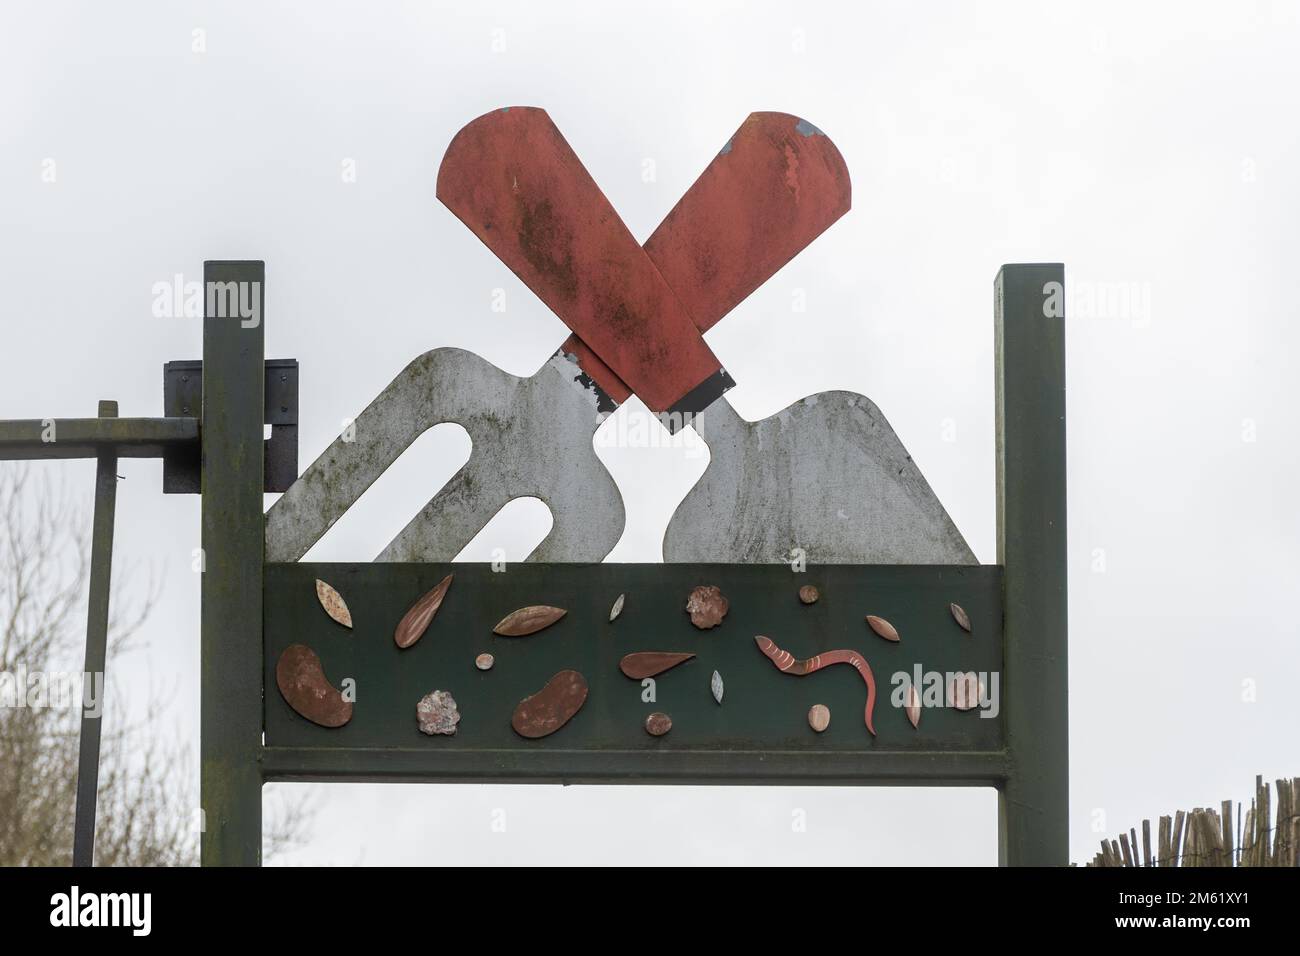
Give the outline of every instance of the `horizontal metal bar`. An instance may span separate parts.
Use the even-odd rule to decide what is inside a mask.
[[[264,780],[307,782],[378,782],[616,784],[911,786],[999,786],[1008,778],[1010,763],[1004,751],[938,752],[892,751],[864,754],[828,752],[676,752],[548,750],[524,753],[514,750],[363,749],[263,747],[260,758]]]
[[[168,418],[85,418],[12,420],[0,421],[0,460],[20,460],[97,458],[101,452],[112,452],[119,458],[161,458],[165,450],[197,444],[199,436],[199,420],[195,417]]]

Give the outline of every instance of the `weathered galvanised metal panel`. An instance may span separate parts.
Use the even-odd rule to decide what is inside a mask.
[[[922,671],[1001,673],[1001,569],[995,566],[821,566],[799,573],[777,565],[517,564],[497,572],[483,564],[269,564],[265,592],[265,769],[269,779],[391,778],[563,782],[898,782],[900,778],[952,783],[971,782],[944,767],[946,757],[972,756],[976,779],[993,781],[1004,766],[1002,719],[943,707],[925,708],[916,729],[893,700],[893,675]],[[294,713],[276,689],[275,665],[283,649],[298,642],[315,649],[332,684],[355,680],[356,699],[352,721],[336,730],[316,726]],[[515,705],[565,668],[579,670],[591,688],[586,704],[566,726],[544,739],[523,739],[510,728]],[[754,643],[763,634],[800,659],[840,648],[856,649],[871,666],[877,685],[873,738],[863,723],[867,688],[854,668],[837,665],[803,677],[781,673]],[[450,571],[456,578],[426,635],[407,650],[394,645],[393,630],[409,606]],[[643,701],[643,686],[619,672],[620,658],[636,651],[686,651],[697,657],[655,677],[655,701]],[[417,729],[415,704],[435,688],[453,693],[462,718],[452,737],[428,737]],[[517,607],[547,603],[569,611],[558,623],[528,637],[495,637],[492,626]],[[721,626],[698,630],[683,609],[688,595],[700,583],[719,586],[731,605]],[[316,600],[317,577],[337,588],[352,610],[353,630],[330,620]],[[888,619],[903,636],[898,644],[882,640],[864,622],[868,612]],[[831,728],[819,735],[808,726],[807,711],[818,702],[831,708]],[[642,722],[655,710],[672,717],[672,731],[659,739],[646,733]],[[954,623],[949,603],[958,602],[972,617],[973,635]],[[807,583],[822,591],[819,602],[804,606],[796,594]],[[709,691],[714,669],[724,678],[725,696],[720,706]],[[496,656],[491,671],[477,671],[474,657],[486,651]],[[609,622],[610,607],[621,592],[627,599],[618,620]]]

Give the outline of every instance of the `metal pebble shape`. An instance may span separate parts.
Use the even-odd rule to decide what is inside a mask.
[[[495,662],[494,656],[490,653],[482,653],[475,658],[475,667],[481,671],[491,670]]]
[[[968,633],[972,633],[972,626],[967,612],[959,605],[955,603],[950,603],[950,610],[954,619],[960,627]]]
[[[615,601],[609,613],[609,621],[612,622],[620,615],[623,609],[625,600],[625,594],[620,594]]]
[[[985,694],[985,688],[983,683],[974,672],[958,673],[953,681],[949,683],[947,689],[947,702],[951,708],[961,711],[969,711],[979,706],[980,698]]]
[[[336,589],[320,579],[316,579],[316,594],[321,605],[328,615],[334,620],[345,627],[352,628],[352,619],[350,611],[345,601]]]
[[[698,629],[710,629],[720,624],[730,608],[728,600],[716,586],[697,586],[689,595],[686,607],[692,622]]]
[[[666,734],[672,729],[672,720],[667,714],[656,712],[651,714],[646,718],[645,725],[645,729],[650,735],[658,737]]]
[[[719,704],[723,703],[724,691],[724,684],[720,674],[716,669],[712,673],[710,681],[710,688],[715,701]]]
[[[456,703],[449,691],[435,690],[419,700],[416,706],[417,721],[420,731],[428,735],[454,735],[461,717]]]
[[[808,712],[807,718],[811,728],[818,733],[822,733],[828,728],[830,721],[830,712],[829,708],[822,704],[817,704],[812,706]]]
[[[799,589],[798,594],[799,599],[803,604],[808,605],[816,603],[820,597],[820,592],[814,585],[804,585]]]

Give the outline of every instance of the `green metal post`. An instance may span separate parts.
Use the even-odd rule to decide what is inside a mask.
[[[260,865],[261,837],[262,623],[264,542],[263,506],[264,328],[262,322],[264,264],[259,261],[206,261],[201,432],[202,547],[201,668],[201,800],[204,827],[201,858],[204,865]]]
[[[1068,713],[1064,275],[1062,264],[1003,265],[995,281],[995,356],[998,563],[1004,566],[1004,649],[1003,703],[1011,768],[999,796],[999,860],[1004,865],[1066,865],[1068,861]]]
[[[116,496],[117,451],[110,447],[98,452],[88,600],[87,631],[83,672],[86,682],[99,681],[101,689],[106,688],[106,660]],[[101,692],[98,715],[84,711],[81,722],[74,830],[73,866],[84,867],[93,865],[103,701]],[[119,412],[116,401],[100,401],[98,415],[106,419],[116,418]]]

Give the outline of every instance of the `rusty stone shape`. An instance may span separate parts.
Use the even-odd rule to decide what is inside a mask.
[[[720,624],[729,611],[729,603],[718,587],[711,586],[697,586],[688,597],[686,609],[694,626],[700,629],[710,629]]]
[[[820,597],[820,592],[814,585],[804,585],[799,589],[798,594],[799,599],[803,604],[808,605],[816,603]]]
[[[815,704],[809,709],[807,717],[810,726],[815,732],[820,733],[824,732],[829,726],[831,716],[829,708],[822,704]]]
[[[624,656],[620,662],[620,669],[625,676],[637,680],[653,677],[695,657],[694,653],[678,652],[636,652]]]
[[[914,728],[918,727],[921,714],[922,704],[920,695],[914,685],[909,685],[906,697],[905,711],[908,718]]]
[[[947,687],[947,702],[951,708],[961,711],[968,711],[977,707],[981,698],[985,693],[985,688],[983,683],[974,672],[957,673]]]
[[[427,735],[455,735],[456,727],[461,718],[456,702],[450,692],[439,690],[434,691],[420,699],[416,706],[416,712],[419,729]]]
[[[672,729],[672,720],[668,715],[660,712],[654,712],[647,717],[644,725],[646,732],[652,736],[660,737],[666,734]]]
[[[897,630],[886,620],[880,617],[873,615],[867,615],[866,620],[873,631],[879,636],[888,641],[897,643],[901,640]]]
[[[475,660],[475,667],[481,671],[491,670],[494,665],[495,661],[494,655],[490,653],[482,653],[477,656]]]
[[[625,594],[620,594],[615,601],[611,608],[609,615],[609,621],[612,622],[619,617],[623,609],[625,600]]]
[[[535,739],[547,736],[559,730],[580,710],[588,696],[588,685],[583,675],[574,670],[563,670],[554,675],[540,691],[522,700],[516,707],[512,716],[511,724],[516,733],[526,738]]]
[[[331,618],[345,627],[352,628],[353,624],[350,611],[345,601],[336,589],[320,579],[316,579],[315,584],[317,597],[322,607]]]
[[[319,656],[310,648],[301,644],[293,644],[283,651],[276,665],[276,682],[281,694],[290,707],[301,716],[323,727],[336,728],[344,725],[352,718],[353,706],[326,678]]]
[[[408,648],[418,641],[424,634],[441,605],[453,578],[453,574],[449,574],[413,604],[398,624],[394,634],[394,641],[399,648]]]
[[[543,605],[523,607],[508,615],[494,627],[493,632],[500,636],[518,637],[530,635],[542,630],[559,620],[567,614],[566,609]]]
[[[950,610],[954,619],[959,626],[968,633],[972,633],[972,626],[967,612],[959,605],[955,603],[950,603]]]

